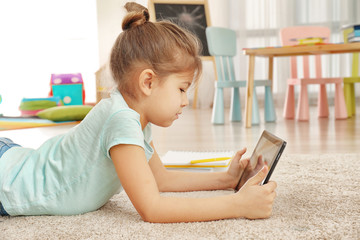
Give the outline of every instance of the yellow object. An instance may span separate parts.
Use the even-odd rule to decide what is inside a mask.
[[[182,151],[168,151],[165,155],[161,157],[161,161],[166,168],[183,168],[192,169],[190,168],[199,169],[208,169],[213,168],[220,169],[224,169],[228,167],[231,161],[232,156],[234,156],[234,151],[212,151],[214,152],[208,151],[204,152]]]
[[[359,53],[353,53],[352,66],[352,72],[351,77],[346,77],[343,79],[344,83],[344,88],[343,86],[345,99],[347,109],[348,117],[351,117],[356,115],[356,104],[355,87],[355,83],[360,83],[359,68]]]
[[[229,164],[225,165],[198,165],[200,166],[196,165],[190,165],[192,166],[188,165],[163,165],[167,168],[185,168],[183,169],[191,168],[202,168],[200,169],[209,168],[225,168],[229,166]]]
[[[343,35],[344,43],[347,43],[348,41],[348,35],[354,31],[354,29],[352,28],[347,28],[343,30]]]
[[[323,39],[318,37],[313,37],[315,38],[310,38],[298,39],[299,43],[299,45],[314,44],[318,43],[322,43],[323,41]]]
[[[346,104],[348,117],[351,117],[356,115],[355,87],[354,84],[360,82],[359,69],[359,53],[353,53],[352,60],[352,70],[351,77],[346,77],[343,79],[344,83],[343,87],[344,91],[345,102]],[[352,26],[351,28],[347,28],[343,30],[344,43],[348,43],[348,34],[353,32],[354,28]]]
[[[218,161],[222,161],[227,160],[232,158],[230,157],[220,157],[218,158],[213,158],[205,159],[195,160],[191,160],[191,164],[203,163],[212,162]]]

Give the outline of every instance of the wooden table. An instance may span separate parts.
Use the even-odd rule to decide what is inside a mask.
[[[267,57],[269,62],[268,75],[268,79],[272,81],[273,79],[273,61],[274,57],[283,57],[292,56],[307,55],[328,54],[351,53],[356,52],[360,52],[360,41],[355,43],[328,44],[310,45],[291,46],[277,47],[260,48],[252,49],[243,49],[244,54],[249,56],[249,60],[248,65],[249,67],[248,72],[247,87],[246,94],[245,117],[245,127],[251,127],[251,120],[252,102],[254,82],[255,57]]]

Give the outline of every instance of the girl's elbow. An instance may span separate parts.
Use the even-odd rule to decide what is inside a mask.
[[[153,223],[158,223],[163,222],[161,219],[160,215],[161,209],[158,207],[161,205],[157,204],[152,204],[148,202],[147,203],[137,209],[137,211],[141,217],[143,221]]]
[[[156,213],[156,211],[154,211],[150,209],[150,210],[141,211],[141,213],[139,210],[139,215],[140,215],[143,221],[151,223],[160,223],[164,221],[161,221],[159,217]]]
[[[147,215],[142,215],[140,214],[143,221],[146,222],[153,223],[157,223],[160,221],[156,221],[154,217]]]

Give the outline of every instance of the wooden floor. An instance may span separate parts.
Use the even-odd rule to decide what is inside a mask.
[[[244,147],[248,147],[248,154],[254,148],[259,137],[264,129],[271,132],[287,141],[287,146],[284,153],[351,153],[356,152],[360,153],[360,109],[357,109],[357,116],[344,120],[335,120],[332,107],[330,110],[330,114],[329,118],[317,118],[317,108],[313,106],[310,110],[310,121],[304,122],[293,120],[285,120],[282,116],[282,109],[277,109],[277,121],[274,123],[265,123],[262,121],[260,125],[249,128],[245,128],[243,122],[229,122],[226,111],[225,125],[214,125],[210,123],[211,115],[211,109],[193,109],[189,108],[185,110],[180,118],[169,128],[165,129],[157,127],[153,128],[154,141],[158,152],[162,154],[169,150],[205,151],[220,150],[233,150],[240,149]]]
[[[334,120],[333,109],[330,109],[330,114],[329,118],[318,119],[316,115],[317,111],[316,107],[310,108],[311,118],[309,122],[301,122],[294,120],[287,120],[283,119],[281,109],[277,109],[277,123],[262,123],[251,128],[245,128],[243,122],[238,122],[230,123],[226,115],[225,125],[214,125],[210,123],[211,115],[211,109],[193,109],[188,106],[183,112],[179,119],[175,121],[171,127],[167,128],[153,127],[153,139],[158,153],[162,155],[171,150],[198,151],[231,150],[235,150],[247,147],[250,154],[263,130],[265,129],[277,135],[287,141],[287,146],[284,153],[302,153],[306,154],[327,153],[360,153],[360,108],[357,109],[357,116],[344,120]],[[67,131],[72,126],[59,126],[57,127],[46,127],[20,130],[4,131],[0,132],[0,136],[11,138],[26,147],[37,147],[45,140],[53,136]]]

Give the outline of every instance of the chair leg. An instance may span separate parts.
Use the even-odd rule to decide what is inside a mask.
[[[344,83],[344,94],[346,106],[348,117],[352,117],[353,115],[352,108],[353,110],[352,105],[352,97],[351,84],[349,83]]]
[[[215,91],[213,106],[212,113],[212,120],[211,120],[213,124],[224,124],[224,103],[223,88],[216,88]]]
[[[298,102],[297,113],[297,119],[300,121],[308,121],[309,119],[309,111],[308,96],[307,85],[303,84],[300,85],[300,90]]]
[[[294,85],[289,85],[288,83],[286,93],[284,109],[283,115],[285,119],[294,119],[295,117],[295,100]]]
[[[233,88],[232,89],[232,93],[230,107],[230,117],[229,115],[230,121],[241,121],[242,118],[241,114],[241,110],[240,97],[239,88],[235,87]]]
[[[335,103],[335,119],[346,119],[348,116],[346,109],[346,107],[344,95],[342,89],[341,83],[337,83],[335,86],[335,99],[334,97]]]
[[[255,88],[256,89],[254,86],[253,91],[253,96],[252,113],[252,125],[259,125],[260,122],[259,111],[257,96]]]
[[[272,93],[271,88],[270,86],[265,86],[265,98],[264,105],[265,105],[264,109],[265,113],[264,112],[265,117],[265,121],[268,122],[275,122],[276,120],[276,113],[274,105],[273,97]]]
[[[328,101],[327,98],[326,88],[325,84],[320,84],[320,87],[318,97],[318,117],[321,118],[327,118],[329,115]]]
[[[355,93],[355,84],[353,83],[351,83],[350,88],[351,86],[350,90],[351,88],[351,103],[352,111],[351,111],[353,116],[355,116],[356,112],[356,108]]]

